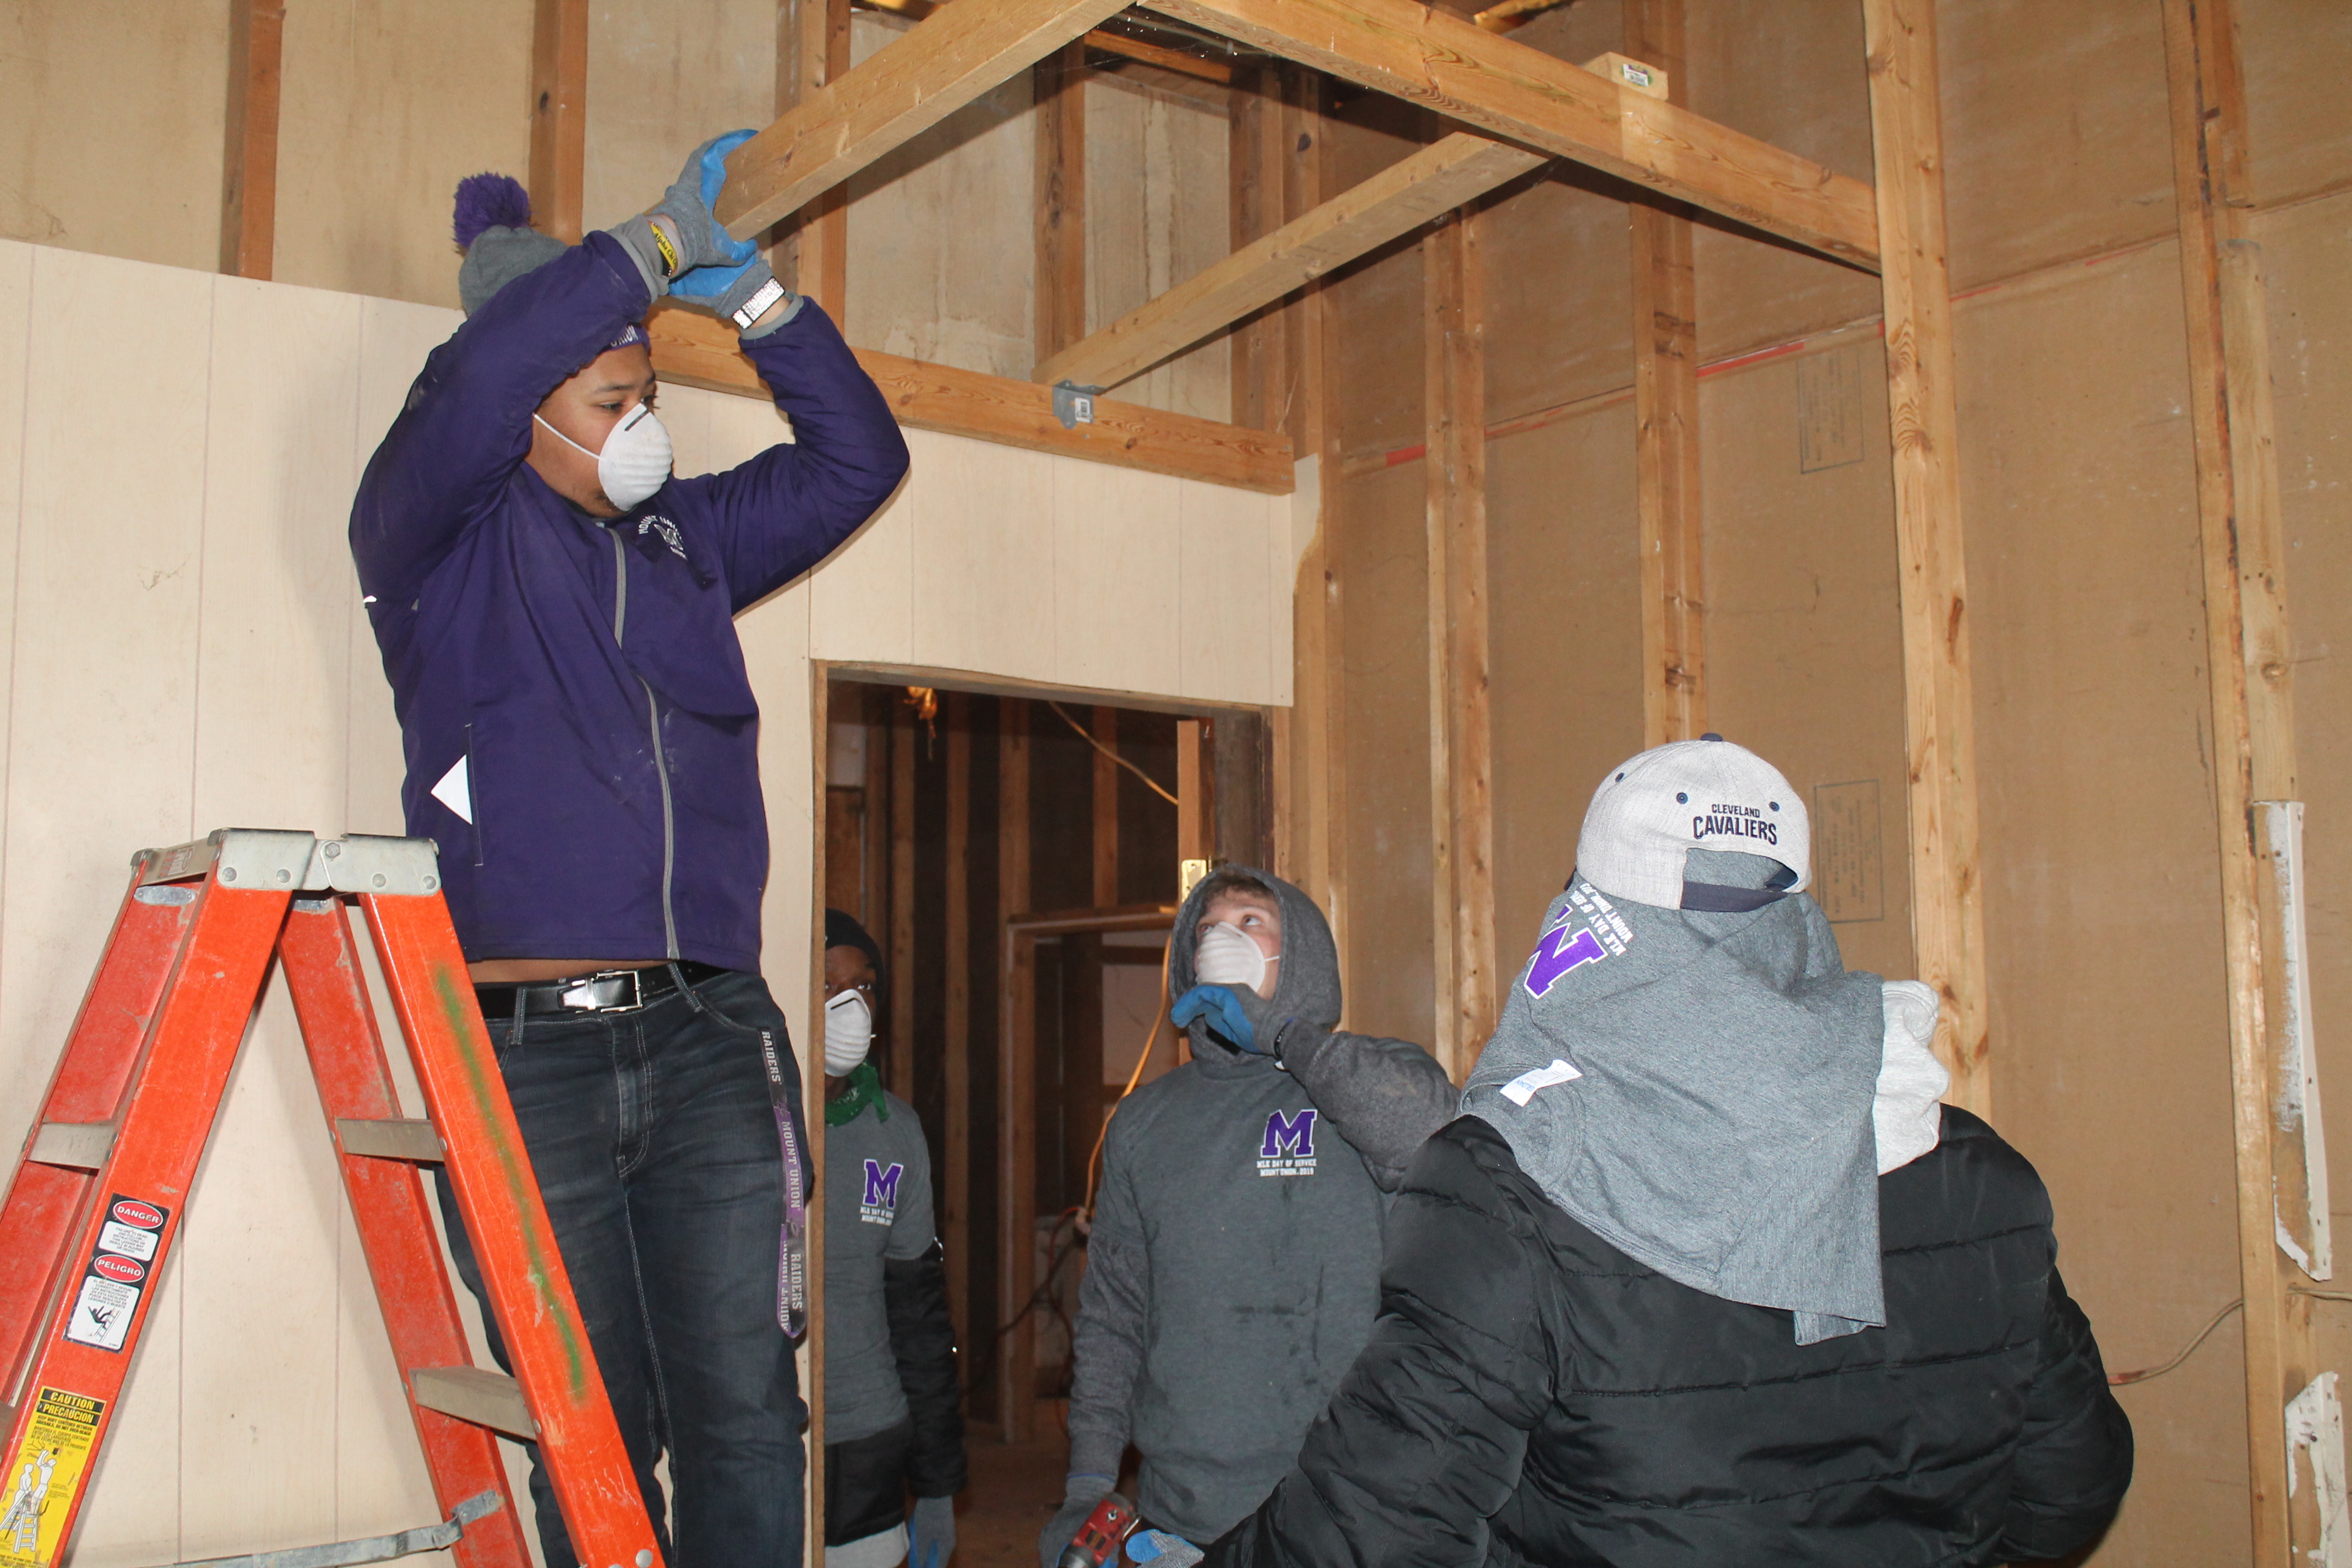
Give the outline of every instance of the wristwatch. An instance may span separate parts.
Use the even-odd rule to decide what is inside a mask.
[[[770,309],[786,295],[787,289],[772,276],[745,303],[732,313],[732,319],[740,330],[748,330]]]

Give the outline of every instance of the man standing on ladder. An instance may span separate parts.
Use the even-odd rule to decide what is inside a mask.
[[[469,319],[432,354],[362,479],[350,537],[404,732],[407,832],[436,840],[448,904],[607,1394],[668,1562],[681,1568],[798,1568],[803,1556],[804,1407],[781,1314],[797,1320],[803,1263],[787,1224],[807,1185],[798,1077],[783,1019],[758,973],[768,844],[756,756],[757,710],[731,618],[822,559],[879,508],[907,471],[908,454],[886,403],[821,310],[782,289],[752,246],[731,240],[709,212],[743,132],[703,145],[655,207],[572,247],[530,229],[528,198],[511,179],[478,175],[459,186],[460,293]],[[665,292],[730,318],[797,437],[721,475],[674,479],[642,319]],[[577,1562],[536,1451],[530,1487],[551,1568]],[[439,1190],[459,1273],[479,1298],[481,1282],[445,1177]],[[666,1451],[676,1494],[666,1510],[654,1471]]]

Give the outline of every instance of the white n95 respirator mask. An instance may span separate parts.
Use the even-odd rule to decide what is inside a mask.
[[[1198,983],[1230,985],[1257,993],[1264,984],[1270,966],[1279,959],[1267,957],[1254,939],[1232,921],[1220,921],[1199,935],[1195,954],[1195,975]]]
[[[654,495],[671,474],[675,458],[670,436],[649,405],[641,404],[624,416],[608,434],[601,451],[593,453],[535,414],[537,422],[573,448],[596,459],[600,488],[614,505],[625,512]]]
[[[869,1053],[873,1033],[871,1011],[863,994],[850,989],[826,1002],[824,1024],[824,1067],[828,1077],[845,1077],[864,1062]]]

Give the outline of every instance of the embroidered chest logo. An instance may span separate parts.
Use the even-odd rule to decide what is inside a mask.
[[[656,515],[641,519],[637,525],[637,532],[641,537],[649,531],[657,532],[671,552],[681,560],[687,559],[687,553],[683,546],[681,531],[673,521]]]
[[[1577,886],[1570,894],[1569,906],[1562,910],[1559,923],[1544,933],[1528,964],[1521,983],[1531,996],[1541,1000],[1562,975],[1584,964],[1600,962],[1623,951],[1631,938],[1631,928],[1601,894],[1586,886]]]
[[[1257,1162],[1257,1173],[1262,1177],[1307,1176],[1316,1173],[1317,1163],[1314,1137],[1317,1110],[1309,1106],[1287,1116],[1278,1109],[1268,1115]]]
[[[892,1163],[886,1168],[874,1159],[864,1161],[864,1185],[859,1215],[861,1222],[888,1226],[894,1223],[899,1185],[904,1171],[903,1163]]]

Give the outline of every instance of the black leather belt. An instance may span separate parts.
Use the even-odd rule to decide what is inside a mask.
[[[720,966],[698,962],[681,961],[647,967],[609,970],[539,984],[481,984],[475,987],[481,1012],[492,1026],[520,1012],[523,1016],[593,1013],[638,1009],[678,992],[677,973],[691,986],[729,972]]]

